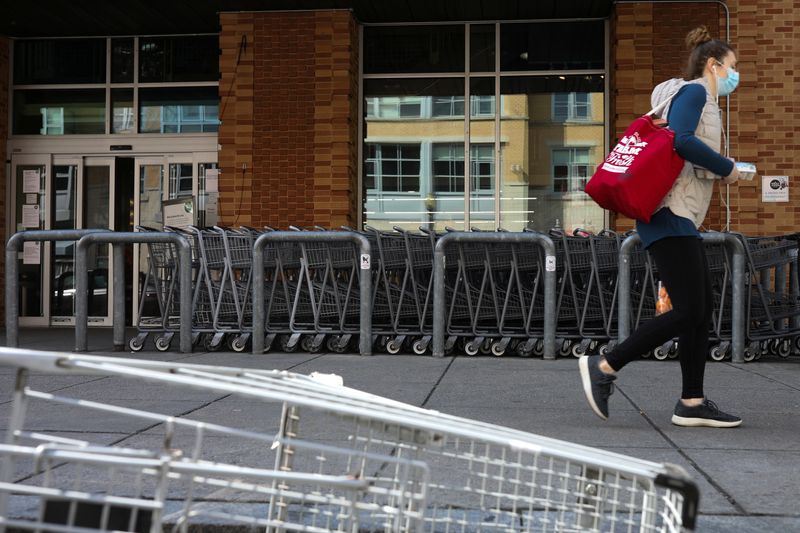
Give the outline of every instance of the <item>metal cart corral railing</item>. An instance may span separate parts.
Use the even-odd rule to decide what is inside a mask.
[[[253,243],[253,270],[254,274],[252,286],[253,319],[252,345],[254,354],[263,353],[265,336],[265,303],[264,251],[268,244],[291,243],[316,243],[320,244],[350,242],[360,250],[359,267],[360,323],[359,352],[363,355],[370,355],[372,350],[372,322],[371,249],[370,244],[364,236],[357,233],[346,231],[276,231],[261,234]],[[306,279],[300,279],[297,283],[304,283]]]
[[[555,358],[555,319],[554,314],[556,299],[556,263],[555,250],[552,240],[545,235],[533,232],[516,233],[504,232],[453,232],[444,235],[437,240],[434,253],[433,288],[434,292],[433,355],[441,357],[445,352],[445,323],[446,319],[445,280],[445,254],[448,247],[456,244],[477,243],[538,246],[543,250],[545,258],[544,285],[544,305],[543,324],[544,358],[549,359]]]
[[[110,231],[102,229],[85,229],[83,230],[35,230],[18,232],[11,236],[6,244],[5,281],[6,345],[10,347],[19,347],[18,329],[19,325],[19,285],[18,254],[22,249],[25,242],[43,242],[76,241],[87,234]]]
[[[90,246],[102,243],[113,244],[114,275],[113,286],[115,293],[114,318],[114,344],[124,346],[125,301],[124,245],[158,243],[173,245],[177,251],[177,266],[180,300],[180,352],[191,353],[192,349],[192,268],[191,251],[188,240],[178,233],[168,232],[109,232],[84,234],[78,241],[76,248],[76,301],[75,351],[88,351],[88,284],[87,253]]]
[[[505,532],[512,530],[555,532],[624,531],[676,533],[693,529],[697,511],[698,489],[682,469],[420,408],[297,374],[6,349],[0,349],[0,364],[19,368],[7,438],[0,483],[0,518],[42,529],[77,531],[76,520],[92,513],[85,506],[87,494],[94,497],[95,522],[81,531],[98,531],[114,517],[138,524],[133,512],[150,521],[148,531],[161,531],[165,523],[182,532],[210,520],[261,527],[269,531],[351,532],[368,531],[437,533],[443,531]],[[182,387],[231,397],[225,400],[260,404],[256,431],[250,419],[238,419],[226,409],[225,426],[208,422],[201,412],[178,417],[145,410],[126,401],[124,407],[60,393],[38,392],[28,387],[30,372],[107,376],[166,391]],[[27,414],[42,407],[51,412],[94,413],[82,419],[95,426],[104,419],[149,429],[138,437],[115,444],[85,442],[59,435],[57,426],[44,431],[29,430]],[[215,434],[224,438],[224,451],[208,443]]]

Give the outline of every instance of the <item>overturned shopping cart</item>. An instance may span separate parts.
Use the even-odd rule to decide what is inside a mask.
[[[185,531],[211,524],[281,531],[336,532],[381,531],[391,532],[608,531],[678,532],[693,528],[697,506],[697,489],[681,469],[422,409],[305,376],[288,373],[1,349],[0,364],[19,367],[6,444],[0,447],[3,468],[0,483],[0,529],[62,531]],[[152,388],[154,394],[207,394],[221,402],[223,425],[196,414],[175,416],[132,405],[115,405],[87,398],[35,391],[27,386],[27,377],[36,372],[107,376],[133,381],[135,386]],[[93,443],[64,434],[58,422],[72,412],[86,413],[86,424],[106,429]],[[262,402],[257,420],[236,418],[236,402]],[[33,425],[34,413],[46,413],[51,421],[46,430]],[[212,439],[223,439],[224,446],[211,446]]]

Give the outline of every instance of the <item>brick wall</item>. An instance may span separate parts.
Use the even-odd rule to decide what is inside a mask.
[[[220,87],[222,123],[220,131],[220,214],[223,223],[259,226],[318,225],[325,226],[354,225],[356,220],[358,59],[357,27],[350,11],[331,11],[221,14],[221,76]],[[247,41],[246,48],[241,45],[243,36]]]
[[[762,175],[790,175],[790,192],[800,186],[798,168],[798,112],[793,103],[800,87],[799,58],[800,46],[792,36],[792,31],[800,27],[800,14],[796,1],[732,0],[727,3],[731,13],[731,41],[737,52],[741,76],[740,86],[730,100],[730,139],[731,155],[738,160],[756,163]],[[688,52],[682,46],[687,31],[700,24],[706,24],[715,36],[724,37],[724,12],[715,4],[666,4],[662,5],[642,4],[617,4],[612,23],[612,128],[614,141],[633,118],[649,109],[649,94],[655,84],[683,73]],[[731,230],[753,234],[794,232],[800,223],[800,212],[793,192],[788,204],[761,203],[761,180],[757,179],[751,182],[741,182],[730,188]],[[725,196],[725,187],[717,187],[704,226],[717,231],[725,226],[725,212],[721,197]],[[615,223],[618,230],[632,228],[632,221],[620,216]]]
[[[5,200],[6,198],[6,183],[9,178],[6,174],[6,158],[7,154],[6,143],[9,133],[8,117],[9,89],[9,78],[10,74],[9,69],[9,41],[6,37],[0,36],[0,153],[2,156],[0,163],[0,213],[5,214],[6,210]],[[0,279],[5,279],[5,266],[4,259],[0,259]],[[0,225],[0,238],[4,243],[6,239],[5,230],[5,222]],[[5,284],[0,282],[0,302],[4,302],[4,296]],[[0,318],[4,317],[4,306],[0,306]]]

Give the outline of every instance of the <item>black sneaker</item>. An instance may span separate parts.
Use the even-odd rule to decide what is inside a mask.
[[[685,405],[679,400],[676,406],[671,420],[673,424],[686,427],[704,427],[727,428],[739,426],[742,422],[741,418],[721,411],[716,404],[712,401],[705,399],[701,405],[690,407]]]
[[[608,399],[613,392],[613,382],[617,376],[604,373],[598,366],[603,356],[597,355],[583,356],[579,358],[579,368],[584,391],[590,406],[595,413],[605,421],[609,415],[608,408]]]

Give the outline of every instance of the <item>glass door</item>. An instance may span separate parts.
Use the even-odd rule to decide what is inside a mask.
[[[13,198],[14,216],[9,222],[9,235],[20,231],[49,229],[49,222],[46,212],[47,192],[49,187],[50,155],[12,155],[12,165],[11,198]],[[19,308],[20,324],[24,326],[47,326],[49,322],[49,310],[44,299],[49,290],[49,247],[31,242],[24,244],[23,250],[18,254],[19,290]]]
[[[52,195],[53,199],[50,203],[49,221],[51,229],[62,230],[79,228],[79,206],[83,204],[78,195],[83,174],[83,158],[65,158],[55,157],[53,161],[53,172]],[[50,306],[51,324],[74,325],[74,300],[75,286],[74,275],[75,253],[75,241],[70,242],[56,242],[51,245],[50,273],[48,277],[52,284]]]
[[[86,229],[113,229],[115,203],[111,200],[115,197],[115,158],[92,158],[88,157],[84,159],[80,213],[81,213],[80,227]],[[112,293],[110,287],[113,274],[110,247],[106,245],[97,245],[89,249],[87,266],[89,270],[89,323],[111,325],[111,312],[113,308]]]

